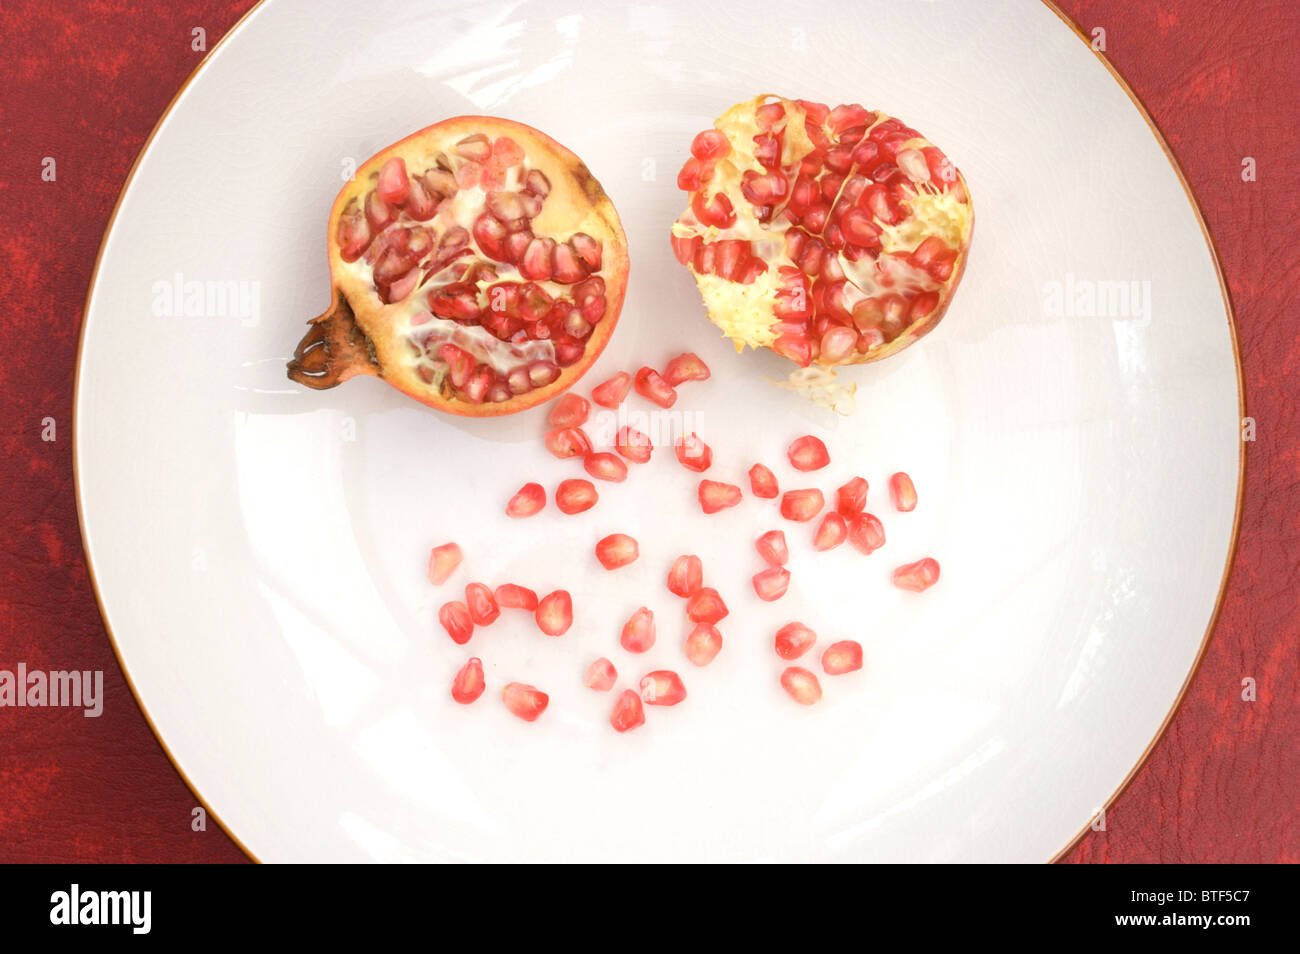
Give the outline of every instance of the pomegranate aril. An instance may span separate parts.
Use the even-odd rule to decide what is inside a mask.
[[[723,193],[715,193],[711,199],[706,199],[704,191],[695,192],[692,202],[692,209],[703,226],[714,226],[720,229],[730,228],[736,221],[736,215],[730,199]]]
[[[380,169],[376,185],[376,192],[387,203],[391,205],[401,205],[406,201],[410,185],[404,160],[400,157],[393,157],[386,161]]]
[[[691,144],[691,152],[694,157],[700,160],[713,160],[730,154],[731,148],[726,136],[714,128],[698,133]]]
[[[809,706],[814,704],[822,699],[822,691],[818,680],[814,673],[802,667],[792,666],[784,670],[780,678],[781,685],[792,698],[801,705]]]
[[[578,395],[570,393],[563,396],[553,405],[548,417],[548,423],[554,428],[562,429],[579,427],[587,421],[590,408],[587,400]]]
[[[586,278],[589,271],[572,246],[565,244],[558,244],[554,249],[552,261],[553,267],[553,277],[556,282],[563,284],[575,284]]]
[[[740,488],[735,485],[706,479],[701,481],[698,488],[698,497],[702,511],[706,514],[712,514],[739,504],[743,496]]]
[[[451,691],[452,698],[458,703],[468,705],[477,700],[482,694],[485,688],[485,678],[481,660],[477,657],[471,657],[456,674],[453,680]]]
[[[688,598],[697,592],[702,586],[702,563],[699,557],[694,555],[684,555],[678,557],[671,566],[667,578],[667,588],[674,594],[683,598]]]
[[[787,453],[791,465],[797,470],[805,472],[817,470],[826,466],[831,461],[824,443],[815,436],[806,435],[798,438],[789,445]]]
[[[704,181],[712,175],[712,163],[703,163],[695,157],[690,157],[684,163],[677,177],[677,185],[680,190],[693,193],[701,187]]]
[[[504,687],[502,697],[506,708],[514,715],[527,722],[533,722],[544,712],[550,702],[547,694],[530,685],[512,682]]]
[[[687,381],[700,381],[707,380],[710,376],[710,371],[706,364],[694,353],[687,352],[677,356],[670,360],[665,369],[663,377],[671,386],[675,387]]]
[[[575,427],[566,427],[547,432],[544,438],[544,442],[548,450],[557,458],[564,459],[575,457],[584,457],[592,452],[591,442],[583,430]]]
[[[634,428],[624,426],[616,433],[616,448],[623,457],[637,463],[644,463],[650,460],[653,449],[653,445],[647,436]]]
[[[937,561],[928,557],[916,562],[898,567],[893,574],[893,582],[896,587],[917,592],[926,590],[938,581],[940,574],[940,567]]]
[[[598,691],[607,691],[613,687],[617,679],[617,672],[613,663],[605,657],[600,657],[588,667],[584,680],[584,685],[588,688]]]
[[[833,511],[829,511],[823,517],[815,533],[813,541],[814,548],[819,551],[824,551],[836,548],[846,540],[848,535],[848,523],[840,513]]]
[[[701,587],[692,594],[688,600],[686,607],[687,616],[694,622],[705,622],[711,624],[715,624],[728,615],[729,611],[716,589],[709,587]]]
[[[513,609],[521,609],[532,612],[538,608],[538,598],[536,593],[531,589],[515,584],[508,584],[499,585],[495,590],[494,597],[499,607]]]
[[[675,443],[675,453],[679,462],[687,469],[696,472],[706,471],[712,465],[712,449],[696,435],[692,433],[680,436]]]
[[[389,225],[394,219],[394,215],[391,209],[377,192],[370,192],[367,197],[365,205],[366,220],[372,233],[379,233]]]
[[[770,469],[761,464],[755,464],[748,471],[752,493],[757,497],[770,499],[779,496],[779,489],[777,479]]]
[[[687,694],[684,684],[676,672],[665,670],[657,670],[646,674],[639,682],[641,699],[648,705],[663,706],[673,706],[684,700]]]
[[[850,640],[835,642],[823,652],[821,659],[822,667],[825,673],[829,675],[837,675],[859,670],[863,668],[863,652],[862,647],[858,642]]]
[[[783,659],[790,660],[798,658],[815,644],[817,637],[815,631],[799,622],[793,622],[783,626],[777,630],[774,639],[774,647],[776,654]]]
[[[492,589],[481,583],[471,583],[466,586],[465,595],[465,602],[472,620],[476,625],[483,626],[489,625],[499,617],[500,609],[496,601]]]
[[[457,601],[452,601],[445,604],[439,609],[438,616],[440,623],[455,643],[462,644],[468,642],[473,633],[474,625],[468,609],[464,603]]]
[[[605,569],[610,570],[622,567],[635,562],[639,555],[639,549],[637,541],[631,536],[620,533],[614,533],[603,538],[596,544],[595,553],[599,561]]]
[[[462,550],[456,543],[448,543],[437,547],[432,548],[428,564],[427,575],[429,582],[434,585],[441,585],[449,578],[462,561]]]
[[[883,525],[874,515],[864,512],[853,516],[849,520],[849,542],[861,552],[868,555],[883,546],[886,541]]]
[[[910,512],[914,510],[918,499],[914,485],[909,475],[904,472],[899,472],[892,475],[890,479],[891,498],[896,509],[901,512]]]
[[[710,624],[701,622],[695,625],[686,638],[684,644],[684,652],[688,660],[696,666],[706,666],[718,655],[722,647],[722,637],[717,628]]]
[[[659,375],[657,371],[648,367],[643,367],[635,373],[634,384],[637,393],[661,407],[666,409],[671,408],[676,401],[677,395],[673,387]]]
[[[617,455],[607,452],[589,454],[584,460],[584,468],[589,475],[597,479],[614,482],[621,482],[626,479],[628,472],[627,465]]]
[[[758,537],[755,544],[756,549],[764,561],[773,566],[784,565],[789,559],[787,542],[783,531],[773,530],[765,533]]]
[[[596,404],[609,409],[617,409],[626,397],[631,387],[632,381],[631,375],[624,372],[619,372],[592,390],[592,399]]]
[[[837,512],[846,517],[851,517],[864,511],[869,486],[867,481],[860,477],[854,477],[837,490]]]
[[[648,651],[655,644],[656,630],[653,611],[644,606],[637,609],[623,626],[620,637],[620,645],[629,652],[640,653]]]
[[[555,364],[544,360],[531,363],[528,368],[529,380],[533,387],[541,387],[554,381],[560,376],[560,368]]]
[[[555,502],[558,509],[567,515],[571,515],[583,512],[592,508],[598,500],[598,494],[595,487],[590,481],[583,479],[568,479],[560,482],[555,491]]]
[[[822,492],[816,488],[787,491],[782,497],[780,508],[782,516],[792,521],[803,522],[811,520],[824,508],[824,498]]]
[[[525,518],[534,515],[544,508],[546,503],[546,493],[541,484],[530,482],[522,486],[509,501],[506,507],[506,514],[513,518]]]
[[[610,724],[617,732],[624,733],[645,724],[645,719],[642,701],[637,692],[631,689],[626,689],[619,696],[616,701],[610,717]]]
[[[839,325],[829,328],[820,340],[819,354],[820,360],[824,363],[838,364],[851,355],[854,351],[858,342],[858,334],[854,329]]]
[[[541,598],[534,613],[537,626],[546,634],[552,636],[561,636],[571,627],[573,620],[573,611],[571,595],[565,590],[561,589],[552,592]]]
[[[602,247],[600,242],[588,234],[580,232],[575,234],[570,238],[569,243],[582,261],[588,272],[595,272],[600,270],[602,265]]]
[[[769,602],[774,601],[784,596],[788,589],[791,573],[782,566],[773,566],[754,575],[752,582],[755,592],[761,600]]]

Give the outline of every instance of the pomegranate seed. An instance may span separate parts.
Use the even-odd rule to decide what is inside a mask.
[[[824,551],[836,548],[844,542],[848,535],[848,523],[840,513],[833,511],[828,511],[822,519],[815,533],[813,543],[815,550]]]
[[[620,638],[620,644],[625,650],[635,653],[641,653],[650,649],[654,644],[656,636],[656,630],[653,611],[643,606],[636,611],[623,626]]]
[[[650,460],[653,449],[653,445],[647,436],[634,428],[624,426],[616,434],[616,448],[623,457],[637,463],[644,463]]]
[[[588,420],[590,406],[587,400],[578,395],[570,393],[563,396],[553,405],[548,417],[548,422],[554,429],[578,428]]]
[[[507,515],[513,518],[524,518],[534,515],[544,508],[546,503],[546,494],[544,489],[539,483],[529,482],[522,487],[509,501],[506,508]]]
[[[695,434],[691,433],[680,436],[675,444],[675,451],[678,461],[689,470],[696,472],[703,472],[711,466],[712,460],[711,448]]]
[[[771,470],[761,464],[754,464],[748,472],[750,480],[752,493],[757,497],[770,499],[779,496],[779,489],[777,479]]]
[[[586,673],[584,683],[587,688],[599,691],[607,691],[613,687],[617,678],[617,672],[615,667],[609,659],[602,657],[591,663]]]
[[[597,479],[614,482],[621,482],[626,479],[628,472],[627,465],[617,455],[608,452],[591,453],[584,460],[584,467],[588,474]]]
[[[940,567],[937,561],[928,557],[916,562],[898,567],[893,574],[893,584],[900,588],[917,592],[924,591],[937,582],[940,574]]]
[[[376,193],[387,203],[391,205],[402,205],[408,197],[410,184],[404,160],[399,156],[395,156],[384,163],[379,172],[376,187]]]
[[[636,372],[634,380],[634,387],[638,394],[665,409],[671,408],[676,401],[677,395],[673,387],[658,374],[653,368],[643,367]]]
[[[534,590],[518,585],[508,583],[497,586],[494,596],[499,607],[517,609],[523,609],[531,612],[536,610],[538,605],[538,597]]]
[[[904,472],[899,472],[892,475],[890,479],[891,498],[897,511],[904,512],[910,512],[915,509],[917,502],[917,494],[913,483],[909,475]]]
[[[595,552],[599,561],[605,569],[610,570],[628,565],[637,560],[639,553],[638,543],[633,537],[620,533],[614,533],[603,538],[596,544]]]
[[[774,601],[784,596],[788,589],[790,578],[790,572],[781,566],[774,566],[759,572],[752,579],[754,590],[761,600],[768,602]]]
[[[864,509],[869,486],[866,480],[860,477],[854,477],[837,490],[837,511],[846,518],[861,513]]]
[[[822,492],[817,489],[789,490],[783,495],[780,506],[782,516],[787,519],[799,522],[809,521],[823,510],[824,500]]]
[[[632,381],[631,376],[624,372],[619,372],[592,390],[592,399],[596,404],[609,409],[617,409],[625,399],[631,387]]]
[[[637,728],[645,723],[645,717],[641,699],[637,692],[631,689],[627,689],[622,692],[617,699],[610,717],[610,723],[615,730],[621,733]]]
[[[777,655],[786,660],[796,659],[812,647],[816,642],[817,634],[810,628],[799,622],[793,622],[783,626],[775,633],[774,646]]]
[[[773,530],[762,534],[756,541],[755,546],[759,554],[769,565],[778,566],[785,564],[789,559],[787,541],[782,530]]]
[[[725,135],[717,129],[710,129],[700,132],[694,139],[691,146],[691,152],[694,157],[702,161],[706,161],[723,157],[729,154],[731,150],[730,144]]]
[[[863,668],[863,652],[862,647],[858,642],[850,640],[835,642],[823,652],[821,661],[824,672],[829,675],[837,675],[859,670]]]
[[[449,578],[462,561],[462,551],[456,543],[448,543],[431,549],[427,575],[430,583],[434,585],[441,585]]]
[[[687,694],[686,689],[681,679],[674,671],[658,670],[647,674],[639,681],[640,695],[645,704],[660,706],[673,706],[684,700]]]
[[[823,442],[815,436],[805,435],[792,442],[787,450],[787,454],[791,464],[796,470],[807,472],[824,468],[830,461],[829,454]]]
[[[561,481],[555,492],[555,500],[557,508],[564,514],[571,515],[587,511],[595,505],[598,499],[598,494],[594,485],[588,480],[578,478]]]
[[[552,636],[564,635],[573,623],[573,610],[571,596],[566,590],[561,589],[552,592],[541,598],[534,613],[538,627],[546,634]]]
[[[465,595],[465,601],[471,618],[476,625],[483,626],[489,625],[499,617],[500,609],[490,588],[481,583],[471,583],[466,586]]]
[[[667,579],[667,588],[674,594],[683,598],[688,598],[698,591],[702,585],[702,563],[699,557],[694,555],[682,555],[675,560],[670,568]]]
[[[815,674],[806,669],[795,665],[784,670],[780,678],[781,685],[794,700],[802,705],[809,706],[814,704],[822,699],[822,691],[818,680]]]
[[[741,489],[737,486],[722,482],[714,481],[705,479],[700,482],[698,489],[698,498],[702,509],[705,514],[710,514],[738,505],[742,498]]]
[[[720,633],[713,625],[701,622],[695,625],[687,637],[684,644],[684,650],[688,660],[696,666],[706,666],[718,655],[722,647],[722,638]]]
[[[464,644],[472,637],[474,625],[468,609],[464,603],[457,601],[452,601],[443,605],[439,610],[438,615],[439,621],[453,641],[459,644]]]
[[[710,371],[706,364],[694,353],[687,352],[677,356],[669,361],[665,369],[664,376],[669,385],[675,387],[687,381],[700,381],[707,380],[710,376]]]
[[[692,594],[687,603],[686,610],[688,618],[695,622],[705,622],[711,624],[715,624],[728,615],[729,611],[724,602],[716,590],[710,587],[701,587]]]
[[[869,513],[861,513],[850,518],[849,527],[849,542],[862,553],[869,554],[883,546],[886,541],[883,525],[875,516]]]
[[[547,448],[556,458],[565,459],[576,457],[584,457],[592,451],[591,443],[587,435],[580,428],[571,427],[557,429],[547,432],[544,439]]]
[[[511,713],[524,721],[533,722],[544,712],[549,703],[548,695],[532,686],[520,683],[512,682],[505,686],[502,693],[503,702]]]
[[[467,705],[477,700],[482,694],[485,688],[485,678],[481,660],[477,657],[471,657],[462,668],[458,671],[453,680],[451,691],[452,698],[458,703]]]

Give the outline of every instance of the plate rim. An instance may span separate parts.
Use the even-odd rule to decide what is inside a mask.
[[[263,863],[216,812],[193,783],[169,747],[132,680],[106,612],[87,539],[79,458],[82,367],[85,337],[105,249],[113,231],[120,208],[153,141],[185,92],[229,39],[239,32],[269,0],[259,0],[229,27],[176,90],[145,139],[118,192],[99,243],[83,303],[74,362],[72,405],[72,457],[74,496],[84,559],[95,604],[113,653],[131,696],[167,760],[210,818],[252,863]],[[1092,51],[1133,104],[1170,164],[1193,211],[1211,257],[1226,313],[1236,378],[1239,422],[1248,414],[1238,326],[1232,300],[1216,242],[1203,213],[1199,199],[1162,131],[1137,93],[1102,51]],[[1158,728],[1130,770],[1103,803],[1098,813],[1105,813],[1123,795],[1163,739],[1200,670],[1222,610],[1238,549],[1246,484],[1246,451],[1244,442],[1238,441],[1237,485],[1231,536],[1214,606],[1190,669]],[[1079,25],[1052,0],[1039,1],[1091,49],[1091,41]],[[1077,845],[1091,828],[1095,814],[1045,863],[1056,864]]]

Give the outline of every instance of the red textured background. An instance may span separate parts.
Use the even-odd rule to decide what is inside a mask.
[[[209,50],[253,0],[195,0],[147,5],[81,0],[52,4],[29,0],[0,7],[0,209],[0,322],[4,343],[0,372],[3,500],[0,504],[0,668],[104,669],[106,704],[100,719],[84,719],[79,710],[0,708],[0,861],[241,861],[245,856],[215,825],[193,833],[189,815],[197,801],[169,763],[125,686],[94,601],[81,547],[73,489],[70,425],[74,362],[82,305],[102,233],[125,177],[151,129],[203,54],[191,49],[191,29],[205,28]],[[1061,6],[1086,31],[1104,27],[1107,55],[1151,111],[1192,183],[1222,257],[1240,328],[1249,412],[1257,421],[1258,440],[1249,447],[1248,480],[1239,550],[1226,601],[1204,663],[1170,729],[1108,815],[1106,832],[1090,834],[1065,856],[1070,862],[1300,862],[1300,711],[1295,673],[1300,553],[1300,415],[1287,384],[1300,369],[1300,244],[1294,238],[1300,207],[1293,171],[1300,144],[1295,122],[1300,96],[1300,6],[1291,1],[1134,3],[1130,0],[1062,0]],[[1242,702],[1240,684],[1247,675],[1258,681],[1258,701]],[[1240,181],[1244,156],[1257,159],[1258,182]],[[42,182],[41,163],[47,155],[57,160],[57,182]],[[56,441],[40,439],[45,417],[56,420]]]

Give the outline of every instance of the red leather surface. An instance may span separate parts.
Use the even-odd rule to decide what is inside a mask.
[[[0,368],[0,480],[0,668],[103,669],[107,702],[98,720],[69,709],[0,709],[0,861],[242,861],[242,851],[212,823],[203,833],[190,830],[195,798],[172,767],[127,690],[97,611],[82,553],[73,492],[70,419],[74,361],[82,304],[101,236],[129,169],[155,122],[203,54],[192,49],[192,29],[204,28],[209,49],[253,0],[184,0],[124,13],[125,4],[88,0],[52,4],[27,1],[0,6],[0,203],[6,223],[0,233],[0,318],[5,343]],[[1206,0],[1152,4],[1117,0],[1063,0],[1062,7],[1086,30],[1105,28],[1107,54],[1149,108],[1187,173],[1218,245],[1237,311],[1250,413],[1257,422],[1236,564],[1218,624],[1201,669],[1166,735],[1107,816],[1106,832],[1090,832],[1064,859],[1071,862],[1300,861],[1300,712],[1295,667],[1297,626],[1296,568],[1300,563],[1300,419],[1289,384],[1300,371],[1300,244],[1294,236],[1300,208],[1293,167],[1300,148],[1294,118],[1300,98],[1300,8],[1288,0],[1227,4]],[[1259,685],[1256,702],[1241,701],[1241,682],[1249,676]],[[1241,181],[1245,156],[1257,160],[1258,182]],[[41,181],[43,158],[56,158],[57,181]],[[46,417],[55,419],[55,441],[41,439]]]

